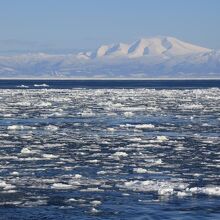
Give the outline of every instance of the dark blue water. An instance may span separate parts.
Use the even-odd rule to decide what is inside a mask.
[[[29,87],[27,88],[35,89],[40,87],[43,88],[43,87],[47,88],[46,85],[48,85],[48,88],[64,89],[64,88],[68,89],[75,88],[201,88],[220,87],[220,80],[0,80],[0,88],[11,88],[9,89],[18,88],[22,85]]]
[[[0,82],[0,219],[4,220],[43,219],[83,219],[138,219],[220,219],[220,80],[192,81],[91,81],[86,80],[62,81],[5,80]]]

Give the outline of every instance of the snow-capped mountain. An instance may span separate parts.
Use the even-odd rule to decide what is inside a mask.
[[[209,52],[212,50],[198,46],[197,46],[184,42],[172,37],[156,37],[152,38],[142,38],[130,44],[121,43],[117,44],[105,45],[100,46],[97,50],[92,52],[80,53],[78,57],[83,58],[91,59],[98,58],[116,58],[121,57],[134,58],[138,58],[146,56],[168,56],[168,57],[172,56],[187,55],[205,52]]]
[[[94,51],[84,52],[76,54],[68,54],[56,55],[41,53],[24,54],[11,56],[0,56],[0,77],[59,77],[97,77],[118,78],[123,77],[130,78],[155,77],[163,78],[167,77],[180,78],[220,78],[220,51],[205,48],[181,41],[172,37],[156,37],[152,38],[143,38],[132,43],[120,43],[108,45],[102,45]]]

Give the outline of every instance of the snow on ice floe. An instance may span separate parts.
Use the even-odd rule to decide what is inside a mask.
[[[47,125],[49,126],[45,126],[45,130],[52,131],[56,131],[60,128],[58,126],[52,125]]]
[[[95,116],[95,113],[90,111],[85,111],[79,114],[82,116],[85,117],[91,117]]]
[[[9,130],[21,130],[25,129],[25,126],[21,125],[11,125],[6,128]]]
[[[186,192],[189,192],[193,194],[205,194],[213,196],[220,196],[220,186],[207,186],[205,187],[196,187],[188,188],[187,187]]]
[[[149,171],[143,168],[135,168],[132,170],[136,173],[140,173],[139,174],[143,173],[147,173]]]
[[[42,84],[34,84],[34,87],[48,87],[50,86],[44,83]]]
[[[74,177],[75,178],[77,179],[82,178],[82,175],[78,174],[75,174]]]
[[[97,209],[93,207],[92,209],[91,207],[91,213],[97,213],[101,212]]]
[[[134,126],[136,127],[134,128],[139,129],[148,129],[155,128],[155,126],[151,124],[139,124]]]
[[[5,191],[15,190],[13,189],[17,188],[13,185],[9,183],[6,183],[6,181],[0,180],[0,188],[1,188]]]
[[[114,132],[115,130],[115,128],[107,128],[107,131]]]
[[[15,86],[18,88],[29,88],[29,86],[25,85],[22,84],[22,85]]]
[[[57,155],[49,154],[43,154],[42,157],[47,159],[51,159],[58,158],[58,156]]]
[[[95,206],[101,205],[102,203],[102,202],[98,200],[94,200],[89,203]]]
[[[54,183],[51,187],[55,189],[62,189],[60,190],[65,189],[63,190],[68,189],[72,189],[76,188],[76,186],[72,187],[74,186],[63,183]]]
[[[91,187],[84,189],[79,190],[82,192],[103,192],[104,190],[97,187],[93,188],[89,188]]]
[[[13,130],[11,131],[16,130],[34,130],[37,128],[33,126],[34,127],[23,125],[10,125],[6,128],[9,130]]]
[[[50,102],[41,102],[37,103],[37,106],[40,107],[47,107],[52,105],[52,103]]]
[[[200,104],[190,104],[186,105],[188,104],[185,104],[178,106],[182,109],[191,110],[196,109],[200,109],[204,108],[204,106]]]
[[[122,125],[124,124],[120,125],[118,125],[122,128],[130,128],[143,130],[148,129],[152,129],[156,127],[152,124],[128,124]]]
[[[14,170],[11,174],[11,175],[16,176],[20,175],[19,174],[19,172],[15,171]]]
[[[9,134],[0,134],[0,137],[9,137]]]
[[[124,112],[124,116],[126,117],[130,117],[134,116],[134,113],[132,112]]]
[[[7,118],[13,117],[13,114],[6,114],[2,115],[2,117]]]
[[[111,156],[116,157],[127,157],[129,155],[125,152],[116,152]]]
[[[161,135],[163,136],[157,136],[156,139],[157,141],[162,142],[170,140],[167,138],[168,137]]]
[[[175,194],[179,191],[183,190],[187,188],[188,184],[179,182],[175,182],[158,180],[146,180],[142,181],[138,180],[134,180],[132,181],[128,181],[121,185],[119,185],[120,188],[134,191],[141,192],[155,192],[159,194],[157,195],[171,195]]]
[[[21,154],[32,154],[33,152],[28,148],[26,147],[21,150]]]
[[[32,103],[29,101],[25,100],[23,101],[15,102],[14,105],[17,106],[21,106],[26,107],[24,106],[29,107],[30,107]]]

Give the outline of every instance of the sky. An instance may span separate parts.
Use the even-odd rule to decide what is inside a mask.
[[[149,37],[161,35],[172,36],[185,41],[202,46],[214,49],[220,49],[220,0],[0,0],[0,26],[1,30],[0,39],[0,51],[15,50],[68,50],[94,49],[101,44],[122,42],[129,43],[142,37]]]

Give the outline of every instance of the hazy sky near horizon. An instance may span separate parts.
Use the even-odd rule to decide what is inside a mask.
[[[0,25],[1,29],[0,42],[0,50],[29,48],[38,50],[45,48],[62,48],[79,49],[94,48],[101,44],[116,42],[131,42],[139,38],[160,35],[174,36],[182,40],[203,46],[215,49],[220,49],[220,0],[20,0],[16,1],[12,0],[0,0]]]

